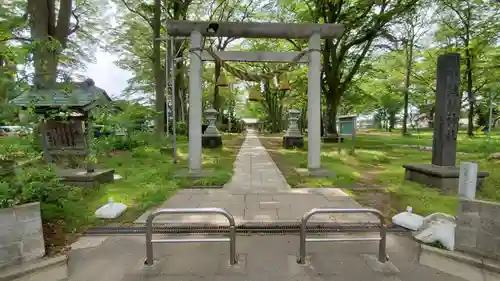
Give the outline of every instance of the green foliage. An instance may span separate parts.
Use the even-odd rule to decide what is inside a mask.
[[[65,205],[68,200],[68,196],[72,189],[60,182],[60,178],[56,174],[51,166],[46,166],[40,167],[36,167],[22,167],[16,172],[15,176],[6,181],[0,182],[0,208],[4,208],[27,203],[40,202],[42,207],[42,219],[47,220],[63,218]]]
[[[120,136],[112,136],[103,138],[97,142],[97,147],[98,146],[97,150],[101,152],[122,151],[130,151],[142,145],[142,143],[136,139],[130,137]]]
[[[18,160],[25,156],[25,152],[18,147],[11,143],[4,142],[4,143],[0,148],[0,161],[13,161]]]
[[[14,136],[10,137],[0,137],[0,160],[8,160],[6,161],[12,160],[19,161],[28,159],[33,158],[39,155],[39,153],[32,145],[32,139],[28,137],[21,137]]]
[[[182,121],[177,121],[176,124],[176,134],[180,135],[187,136],[188,132],[188,124],[186,122]]]

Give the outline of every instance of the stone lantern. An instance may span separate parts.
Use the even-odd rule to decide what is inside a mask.
[[[284,136],[283,137],[283,147],[287,149],[296,148],[294,147],[303,148],[304,146],[304,139],[298,127],[297,123],[300,116],[300,111],[296,109],[290,109],[289,111],[289,115],[288,119],[289,121],[288,128]]]
[[[208,120],[209,124],[202,136],[202,147],[207,148],[217,148],[222,146],[222,139],[220,134],[216,126],[217,112],[214,108],[210,108],[205,111],[205,118]]]

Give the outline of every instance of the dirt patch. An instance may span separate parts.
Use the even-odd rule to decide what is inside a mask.
[[[382,212],[387,219],[391,219],[400,209],[399,203],[390,191],[385,190],[381,189],[371,189],[369,190],[351,190],[351,192],[354,196],[355,200],[362,205],[366,207],[370,207],[378,210]]]
[[[46,251],[46,255],[51,256],[58,254],[67,252],[69,249],[69,245],[77,240],[78,236],[74,234],[69,234],[64,232],[64,221],[56,221],[52,222],[45,222],[42,224]]]
[[[370,165],[368,169],[363,171],[360,175],[355,184],[355,185],[364,186],[376,186],[378,185],[377,180],[377,174],[386,169],[383,166],[379,165]]]

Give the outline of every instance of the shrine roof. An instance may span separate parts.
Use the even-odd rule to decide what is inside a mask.
[[[21,107],[28,107],[32,106],[38,109],[60,108],[77,109],[85,111],[88,111],[95,107],[101,103],[107,103],[111,101],[105,90],[94,85],[94,82],[90,79],[88,79],[83,82],[67,84],[68,85],[59,85],[60,87],[52,89],[41,89],[28,91],[13,99],[11,103]]]

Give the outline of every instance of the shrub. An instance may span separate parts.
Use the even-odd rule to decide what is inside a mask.
[[[43,220],[47,220],[64,217],[63,213],[71,188],[61,183],[59,178],[54,171],[52,166],[45,166],[39,167],[23,167],[12,177],[5,181],[0,181],[0,208],[5,208],[28,203],[37,202],[41,202]]]
[[[179,135],[187,135],[188,133],[188,127],[186,122],[182,121],[177,121],[176,124],[176,134]]]

